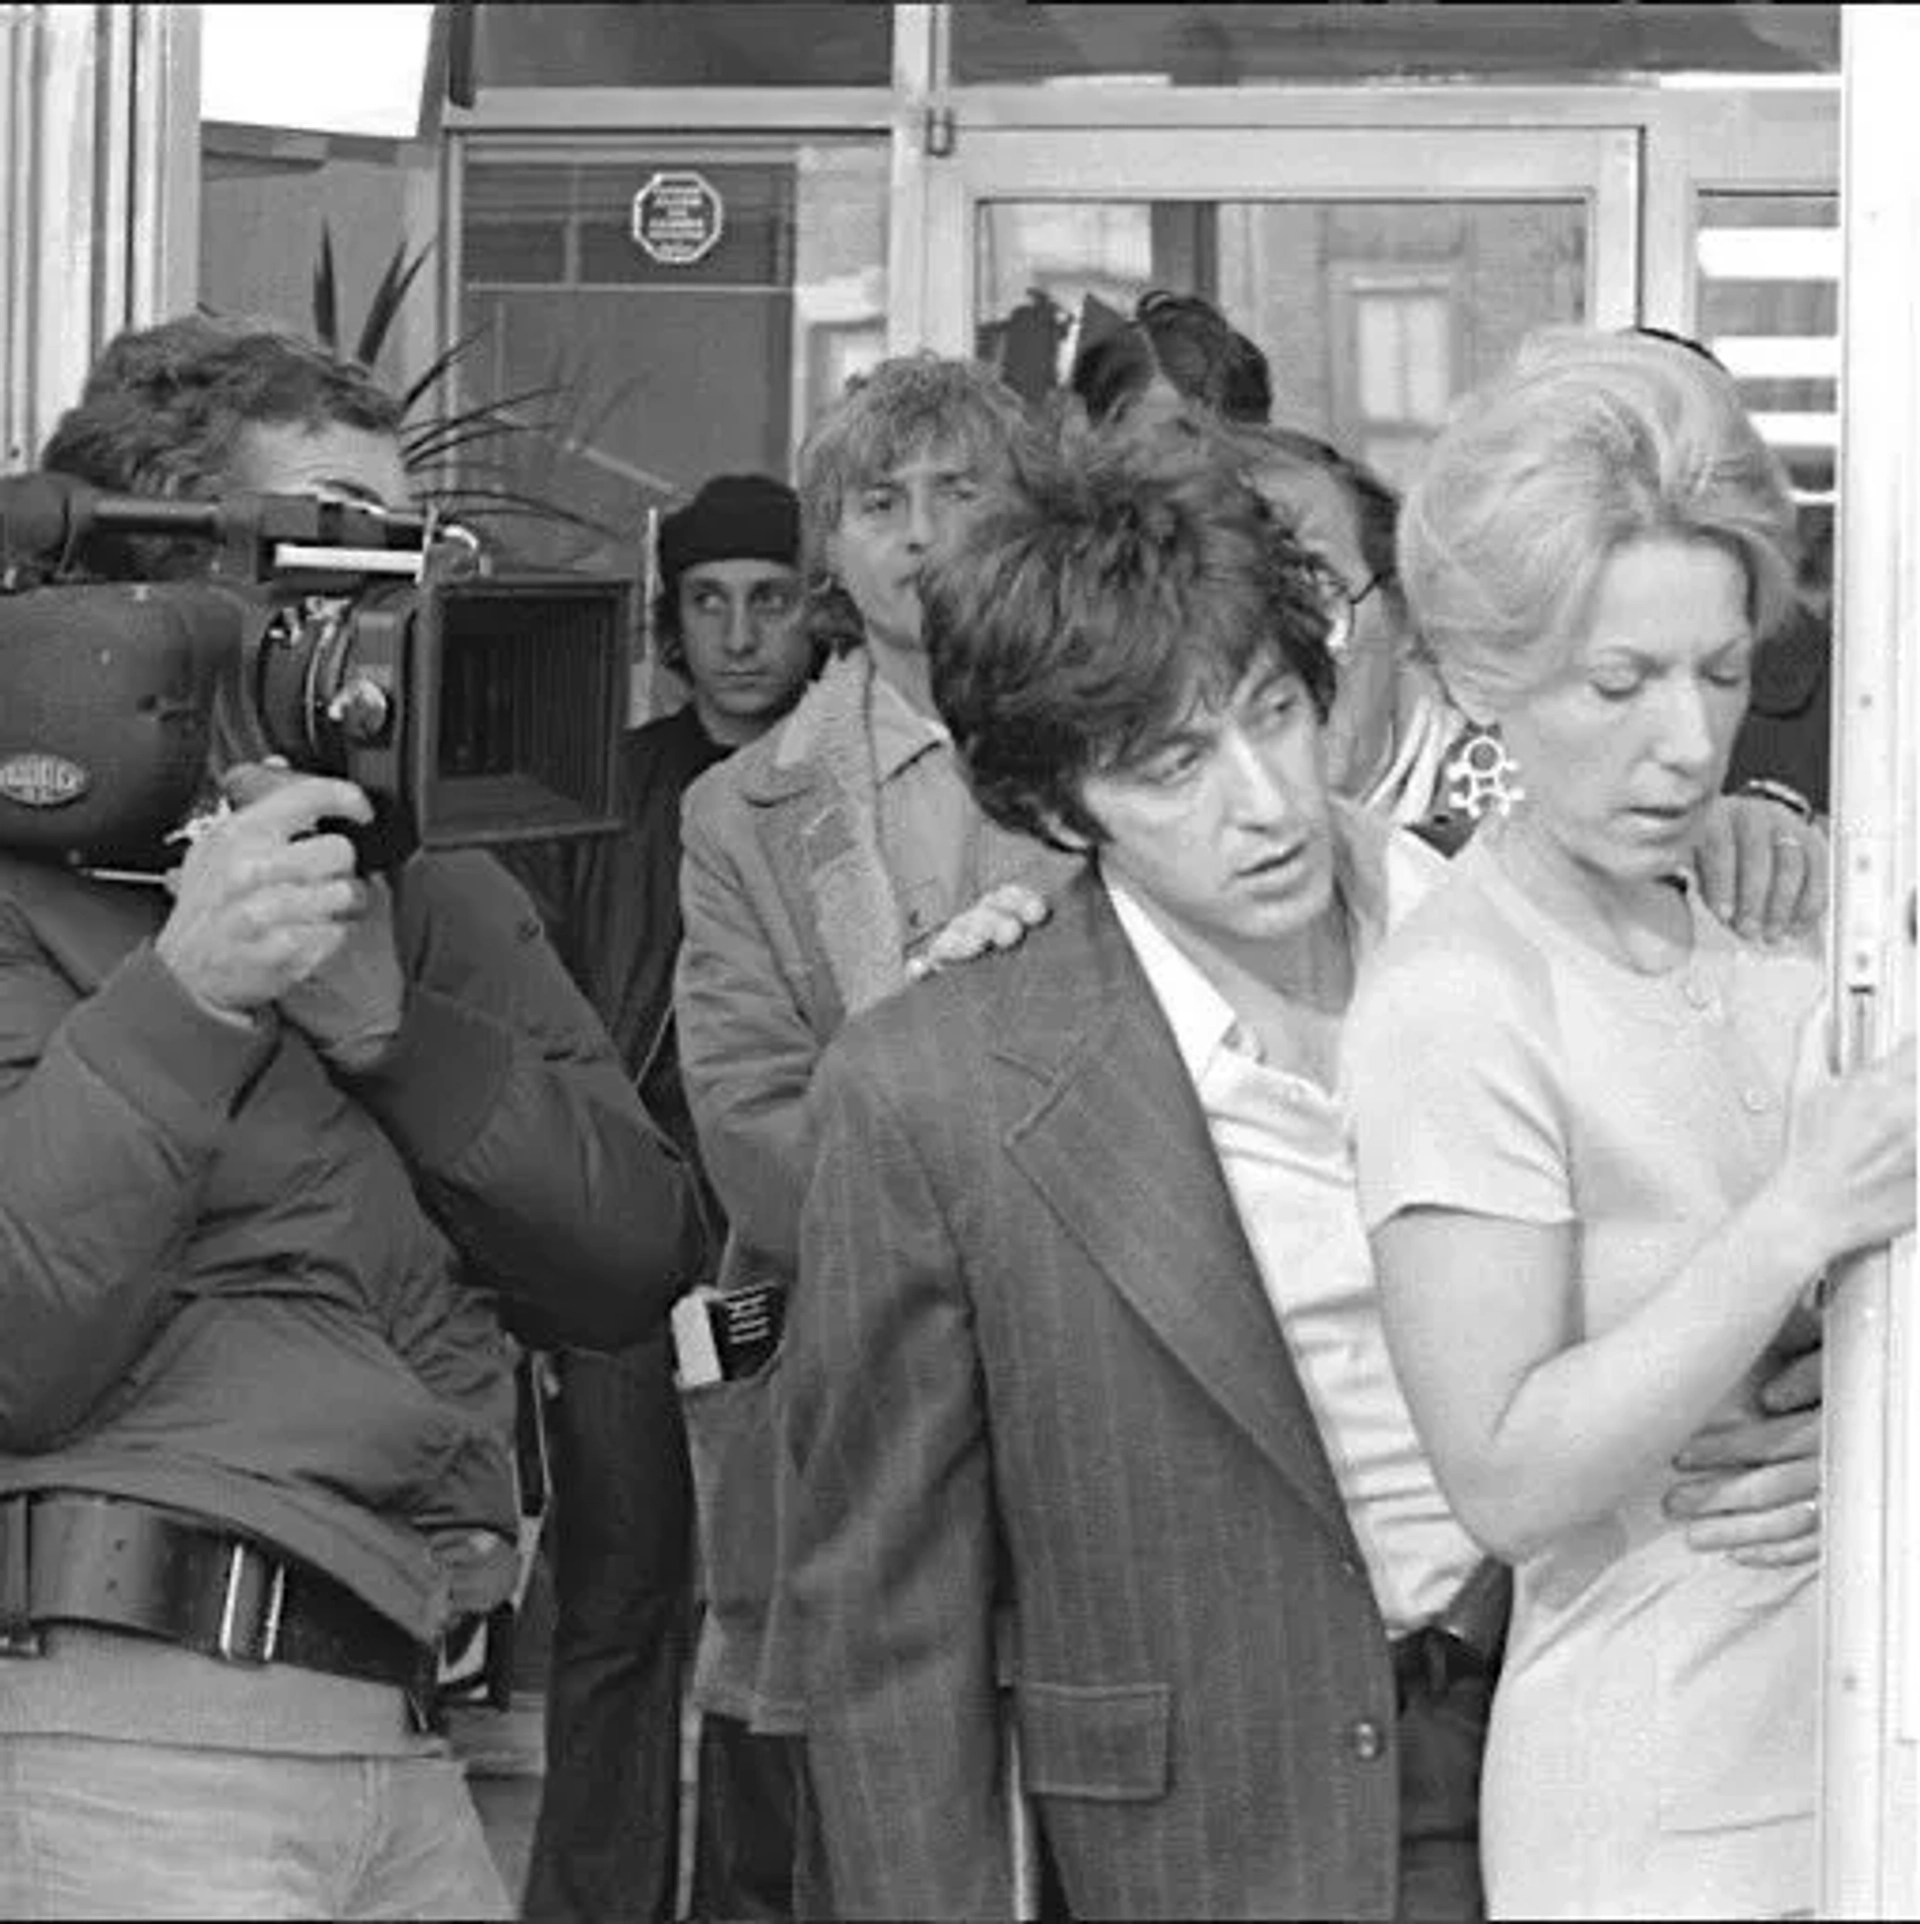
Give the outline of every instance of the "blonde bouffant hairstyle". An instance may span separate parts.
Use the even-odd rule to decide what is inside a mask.
[[[1620,549],[1647,538],[1711,543],[1730,553],[1744,570],[1753,632],[1762,640],[1785,626],[1795,607],[1795,511],[1783,467],[1750,422],[1729,373],[1702,353],[1663,338],[1555,327],[1530,336],[1508,370],[1465,397],[1435,443],[1403,510],[1398,533],[1399,573],[1416,624],[1457,702],[1476,720],[1490,720],[1539,677],[1578,633],[1603,568]]]

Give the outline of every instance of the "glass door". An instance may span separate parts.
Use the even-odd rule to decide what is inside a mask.
[[[1832,618],[1839,477],[1843,225],[1839,193],[1840,104],[1837,88],[1811,84],[1783,93],[1761,91],[1702,97],[1713,111],[1653,120],[1649,130],[1644,315],[1696,337],[1730,370],[1759,431],[1783,459],[1801,512],[1801,619],[1758,658],[1748,719],[1734,753],[1733,780],[1765,775],[1791,782],[1825,814],[1829,806],[1833,747]]]
[[[1525,332],[1549,321],[1625,325],[1636,318],[1638,135],[1629,128],[1346,127],[1026,130],[960,128],[953,156],[926,163],[927,241],[920,314],[902,288],[895,326],[945,352],[980,354],[1031,399],[1062,383],[1080,342],[1158,286],[1209,298],[1269,356],[1278,420],[1330,438],[1404,485],[1455,396],[1504,362]]]
[[[886,351],[887,144],[883,139],[577,134],[569,137],[466,136],[455,153],[451,215],[461,403],[502,409],[509,432],[479,434],[460,444],[463,477],[483,511],[499,489],[498,528],[517,560],[543,565],[639,568],[647,513],[686,498],[716,473],[758,470],[783,478],[814,414]],[[579,517],[573,526],[521,510],[540,500]]]

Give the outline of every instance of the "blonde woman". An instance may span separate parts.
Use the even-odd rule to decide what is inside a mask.
[[[1696,1557],[1661,1505],[1675,1455],[1700,1426],[1747,1412],[1777,1344],[1833,1260],[1904,1231],[1914,1220],[1913,1048],[1839,1083],[1812,1071],[1820,974],[1812,950],[1748,947],[1703,911],[1689,861],[1745,708],[1752,658],[1791,607],[1793,511],[1780,474],[1721,370],[1681,347],[1647,338],[1556,332],[1461,406],[1409,499],[1400,532],[1401,581],[1449,687],[1477,721],[1497,722],[1518,764],[1525,799],[1473,840],[1436,894],[1391,938],[1355,1007],[1346,1064],[1361,1187],[1394,1361],[1446,1497],[1473,1535],[1517,1569],[1516,1611],[1483,1780],[1483,1858],[1494,1915],[1766,1915],[1811,1906],[1816,1586],[1811,1566]]]

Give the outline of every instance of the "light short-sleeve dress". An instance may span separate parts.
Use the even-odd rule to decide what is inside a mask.
[[[1822,974],[1812,958],[1741,945],[1690,896],[1694,948],[1682,967],[1653,977],[1622,967],[1549,918],[1510,881],[1490,847],[1477,842],[1374,959],[1349,1020],[1343,1076],[1353,1119],[1362,1207],[1368,1229],[1421,1205],[1576,1227],[1580,1319],[1596,1335],[1617,1323],[1759,1186],[1778,1160],[1800,1025],[1819,1001]],[[1817,1592],[1812,1569],[1756,1570],[1690,1548],[1660,1509],[1664,1478],[1633,1494],[1612,1516],[1564,1535],[1520,1566],[1506,1667],[1496,1696],[1483,1779],[1482,1852],[1493,1916],[1757,1916],[1812,1907]],[[1723,1413],[1752,1407],[1751,1377]]]

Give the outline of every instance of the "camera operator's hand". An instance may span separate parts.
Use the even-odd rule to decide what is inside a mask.
[[[399,1028],[405,989],[394,941],[391,891],[383,876],[361,879],[357,907],[342,928],[342,938],[307,974],[291,983],[277,998],[282,1018],[301,1030],[325,1060],[348,1073],[369,1068],[388,1049]],[[239,807],[311,777],[298,776],[276,759],[264,764],[241,765],[229,772],[223,784],[230,799]]]
[[[247,1019],[323,966],[345,943],[366,906],[367,889],[356,877],[354,845],[342,834],[313,832],[324,819],[371,820],[371,804],[358,786],[336,779],[262,770],[269,782],[235,781],[251,771],[237,769],[226,784],[233,809],[200,832],[169,881],[176,901],[156,940],[156,952],[186,991],[211,1012],[229,1019]]]
[[[301,1030],[328,1062],[349,1073],[367,1070],[384,1055],[400,1028],[405,988],[394,940],[391,891],[385,877],[375,876],[366,881],[367,908],[350,927],[346,940],[320,968],[280,996],[281,1016]]]

